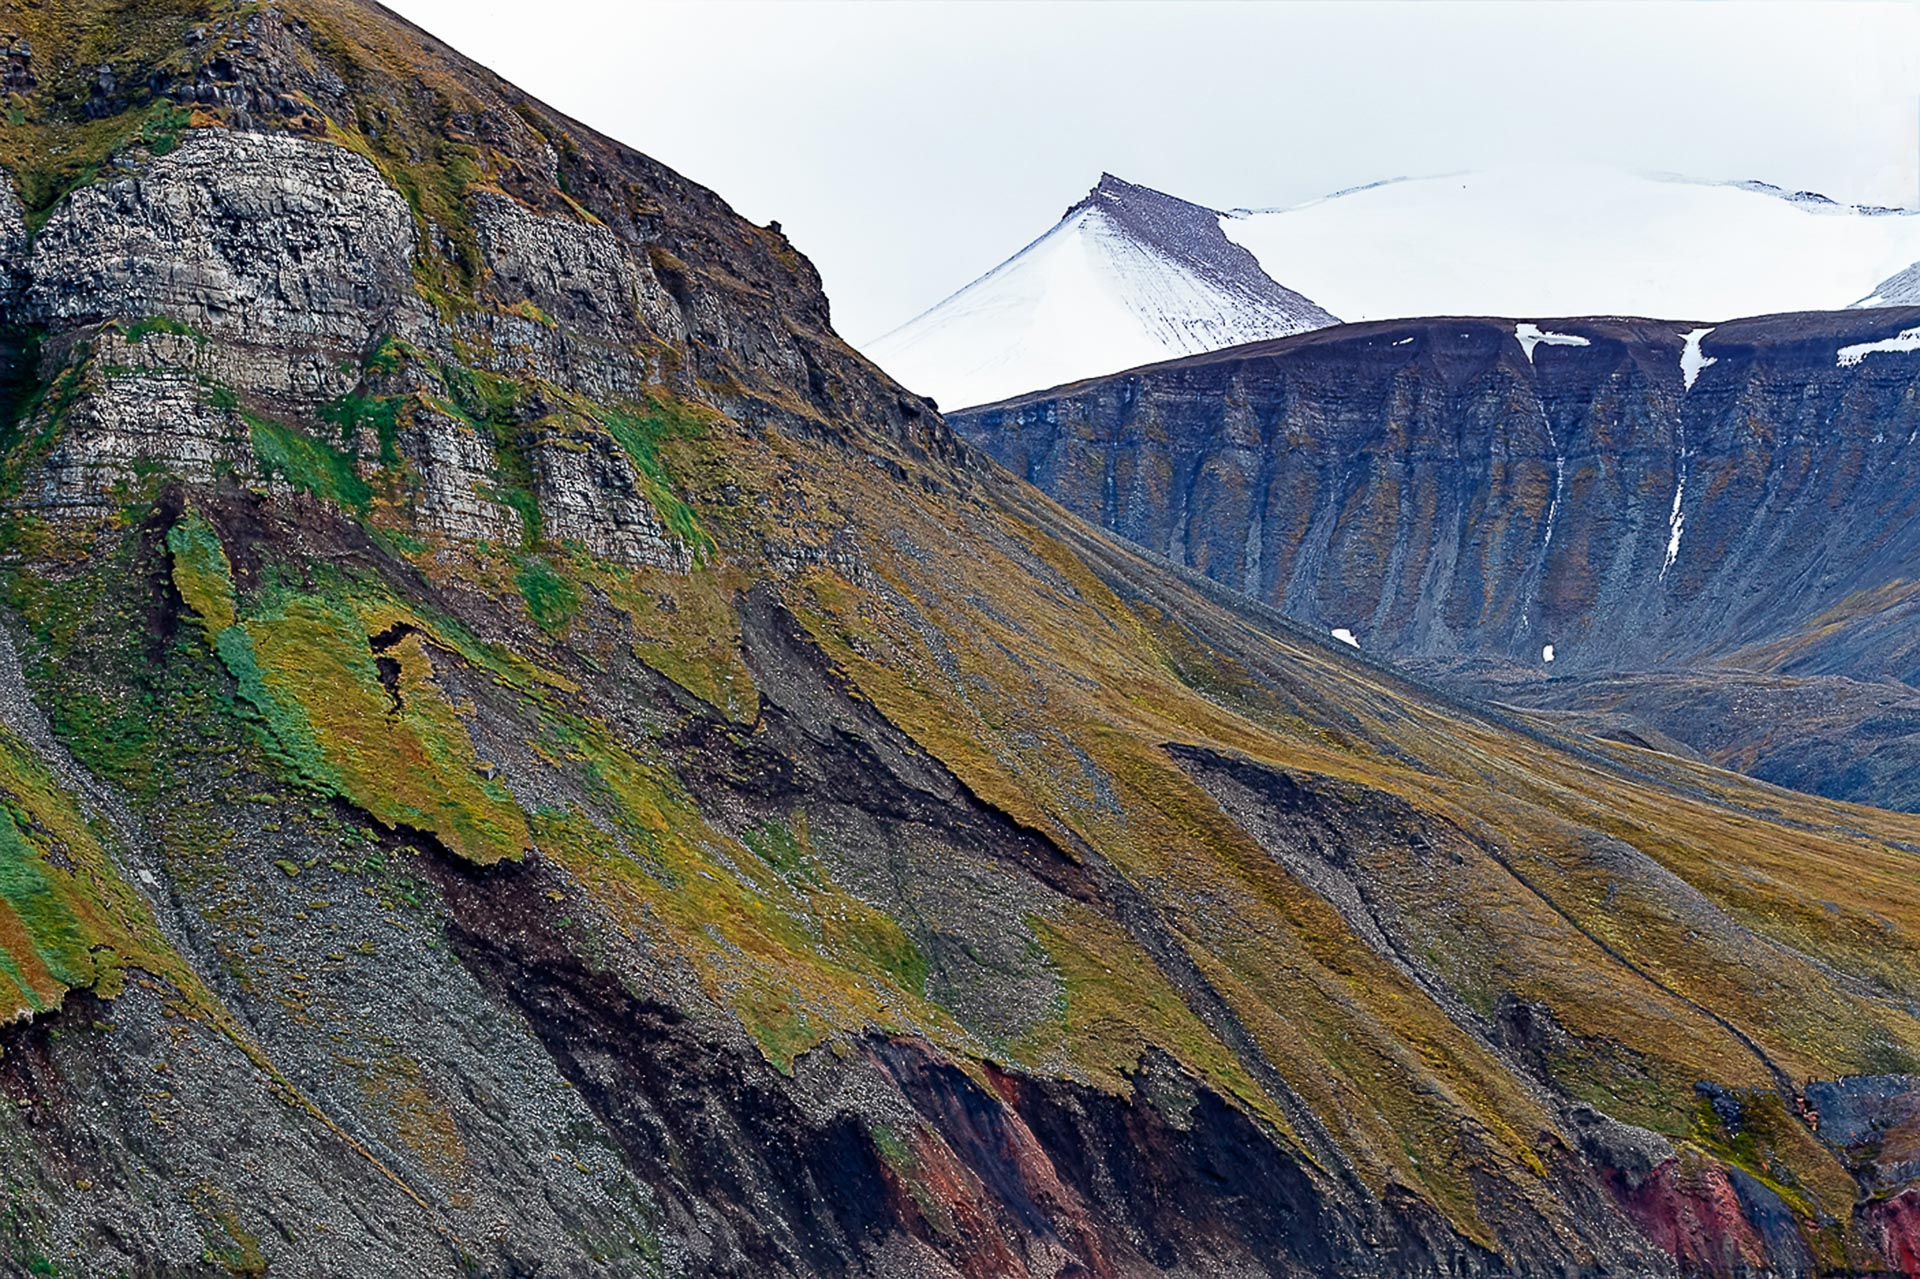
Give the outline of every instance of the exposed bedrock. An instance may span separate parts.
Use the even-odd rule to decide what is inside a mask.
[[[1883,309],[1702,324],[1612,319],[1538,321],[1439,319],[1353,325],[1136,370],[954,415],[964,436],[1083,516],[1322,631],[1346,630],[1364,650],[1483,694],[1586,712],[1641,707],[1645,723],[1717,761],[1825,794],[1910,805],[1915,747],[1909,730],[1874,712],[1796,717],[1811,695],[1858,705],[1860,695],[1789,687],[1791,677],[1847,676],[1897,700],[1920,673],[1920,630],[1909,621],[1920,579],[1920,351],[1901,335],[1920,326],[1920,310]],[[1744,681],[1732,723],[1712,706],[1731,695],[1705,686],[1675,695],[1682,675],[1721,666],[1769,677]],[[1591,676],[1665,673],[1664,685],[1612,698],[1586,685]],[[1852,748],[1855,733],[1873,764],[1811,768],[1806,759]],[[1766,721],[1788,721],[1795,748],[1767,743]]]

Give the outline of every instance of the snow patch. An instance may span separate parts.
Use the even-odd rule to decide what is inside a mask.
[[[1440,315],[1647,316],[1715,321],[1773,313],[1843,309],[1920,259],[1920,215],[1884,214],[1742,185],[1655,178],[1583,164],[1520,163],[1472,172],[1418,177],[1373,186],[1287,208],[1223,219],[1224,234],[1254,252],[1266,274],[1350,322]]]
[[[1684,335],[1684,345],[1680,360],[1683,379],[1683,389],[1690,391],[1702,370],[1718,362],[1716,357],[1705,356],[1701,347],[1702,339],[1715,330],[1712,325],[1695,329]]]
[[[1551,664],[1555,659],[1555,646],[1552,644],[1545,644],[1542,650],[1542,659],[1543,663]]]
[[[1840,348],[1837,355],[1837,367],[1849,367],[1861,364],[1867,355],[1878,353],[1902,353],[1920,350],[1920,327],[1903,331],[1895,337],[1873,342],[1850,345]]]
[[[158,882],[154,874],[148,870],[143,869],[138,872],[138,877],[141,883],[149,887],[156,887]]]
[[[1356,649],[1360,647],[1351,630],[1347,628],[1334,628],[1330,632],[1333,638]]]
[[[1670,536],[1659,578],[1663,581],[1668,571],[1676,561],[1680,550],[1685,518],[1681,508],[1686,478],[1683,451],[1677,478],[1676,487],[1670,517]]]
[[[1409,336],[1394,341],[1391,345],[1396,347],[1413,342],[1416,338]]]
[[[1550,422],[1543,413],[1542,420],[1554,458],[1554,490],[1547,516],[1542,548],[1543,563],[1546,551],[1550,549],[1558,508],[1564,492],[1565,470],[1565,458]]]
[[[1520,322],[1515,326],[1515,337],[1522,347],[1529,364],[1533,363],[1535,347],[1542,344],[1554,346],[1585,347],[1591,345],[1588,339],[1574,335],[1545,331],[1532,322]]]

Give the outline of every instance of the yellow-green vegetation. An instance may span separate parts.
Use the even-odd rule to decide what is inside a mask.
[[[796,810],[786,822],[769,822],[742,833],[740,841],[772,868],[819,922],[819,943],[829,955],[852,969],[888,979],[903,991],[923,996],[930,969],[917,945],[893,919],[861,901],[838,893],[812,844],[804,810]]]
[[[40,88],[30,96],[10,95],[0,124],[0,160],[12,176],[32,228],[37,228],[61,197],[76,188],[94,183],[112,156],[137,148],[158,156],[173,151],[192,119],[189,112],[170,103],[128,103],[121,110],[103,115],[87,111],[95,69],[115,58],[125,59],[130,47],[151,66],[170,74],[187,76],[198,61],[182,39],[187,22],[210,6],[150,1],[116,6],[119,13],[73,16],[37,5],[8,4],[8,26],[30,36]]]
[[[549,761],[582,779],[597,798],[594,813],[543,809],[531,815],[537,844],[567,867],[616,920],[676,952],[709,992],[733,1010],[773,1064],[789,1070],[795,1056],[843,1030],[872,1025],[895,1030],[911,1027],[957,1046],[967,1040],[951,1017],[925,997],[926,962],[897,923],[837,885],[813,848],[804,815],[749,830],[736,839],[713,826],[665,763],[615,744],[596,722],[551,707],[546,713]]]
[[[620,637],[638,658],[731,718],[749,722],[759,713],[754,679],[742,656],[737,600],[750,581],[740,569],[722,564],[698,568],[690,575],[578,562],[574,571],[580,581],[594,585],[621,614],[626,627]]]
[[[706,428],[706,420],[685,403],[660,396],[638,409],[605,408],[600,411],[599,420],[622,446],[633,465],[649,500],[670,531],[697,555],[711,554],[714,544],[693,508],[676,494],[676,478],[668,462],[668,450],[684,442],[700,439]]]
[[[349,0],[304,0],[299,9],[310,30],[315,51],[345,83],[353,113],[324,119],[326,137],[367,157],[406,198],[422,228],[437,227],[439,235],[423,235],[414,273],[422,294],[450,313],[471,305],[481,274],[479,243],[468,212],[467,197],[475,188],[507,189],[524,176],[508,152],[488,146],[447,122],[477,109],[475,89],[448,60],[429,51],[414,33]],[[512,118],[537,141],[528,151],[548,144],[565,157],[576,149],[560,123],[522,102]],[[537,306],[509,308],[544,326],[552,322]],[[585,221],[594,216],[560,192],[560,205]],[[407,109],[383,110],[378,104],[408,102]]]
[[[221,635],[219,651],[282,750],[304,778],[351,799],[383,823],[430,831],[458,855],[482,863],[518,856],[528,845],[525,820],[502,785],[484,775],[458,709],[433,679],[435,656],[412,629],[375,655],[368,639],[413,625],[400,610],[354,609],[315,597],[293,595],[248,615],[244,622]],[[381,661],[395,667],[383,675]]]
[[[435,659],[411,613],[373,601],[359,606],[288,592],[237,617],[224,553],[203,520],[187,519],[170,532],[175,587],[198,615],[275,756],[305,785],[350,799],[386,825],[429,831],[462,857],[483,863],[519,856],[529,845],[525,819],[503,787],[484,774],[458,710],[433,678]]]
[[[1186,743],[1286,774],[1363,829],[1375,813],[1397,813],[1395,832],[1347,853],[1391,905],[1427,976],[1489,1022],[1518,1000],[1554,1028],[1539,1064],[1565,1092],[1755,1173],[1805,1215],[1846,1216],[1845,1174],[1788,1110],[1755,1103],[1747,1147],[1700,1129],[1693,1086],[1703,1078],[1756,1097],[1809,1078],[1913,1069],[1920,1029],[1908,1012],[1920,948],[1920,888],[1891,842],[1920,838],[1920,823],[1767,793],[1678,763],[1652,784],[1428,701],[1384,675],[1289,643],[1163,581],[1148,587],[977,494],[934,505],[824,451],[837,445],[737,433],[672,400],[612,410],[547,387],[443,365],[436,407],[489,434],[529,519],[528,545],[469,555],[426,540],[390,541],[430,580],[523,607],[551,650],[521,653],[479,641],[394,582],[271,558],[241,591],[215,524],[190,507],[167,533],[173,585],[283,776],[484,864],[537,848],[567,872],[614,925],[648,939],[734,1014],[778,1069],[840,1035],[874,1026],[1124,1091],[1143,1053],[1159,1049],[1285,1137],[1287,1113],[1243,1055],[1251,1042],[1375,1188],[1410,1186],[1471,1236],[1491,1244],[1486,1175],[1528,1196],[1549,1194],[1541,1150],[1571,1142],[1531,1091],[1455,1014],[1233,819],[1165,747]],[[561,649],[594,670],[632,653],[717,709],[746,742],[760,712],[738,616],[766,543],[816,549],[857,528],[867,577],[815,566],[775,586],[853,689],[979,797],[1064,850],[1101,858],[1141,893],[1246,1036],[1227,1039],[1103,905],[1081,904],[1010,923],[1030,934],[1059,993],[1052,1011],[1008,1038],[971,1031],[940,1003],[935,960],[914,927],[836,883],[803,810],[737,828],[701,805],[666,748],[611,728],[553,663]],[[662,516],[701,558],[687,574],[607,564],[540,539],[520,434],[531,394],[617,441]],[[294,428],[254,423],[275,474],[381,529],[386,516],[340,452]],[[153,728],[139,701],[67,702],[57,711],[78,750],[122,776],[137,776]],[[533,733],[516,768],[546,770],[582,802],[523,806],[477,747],[472,697],[491,699]],[[405,404],[375,396],[336,405],[342,440],[387,438]],[[731,487],[770,500],[699,508],[679,496]]]
[[[1111,921],[1083,908],[1060,921],[1029,921],[1061,980],[1061,996],[1057,1017],[1034,1027],[1013,1050],[1022,1061],[1083,1072],[1110,1090],[1124,1093],[1130,1086],[1126,1078],[1149,1048],[1168,1050],[1226,1095],[1235,1098],[1284,1133],[1291,1129],[1282,1112],[1248,1075],[1245,1068],[1197,1017],[1153,961]]]
[[[450,623],[404,606],[376,583],[332,580],[324,592],[265,585],[250,599],[237,600],[226,555],[206,518],[189,510],[168,535],[175,587],[201,620],[267,748],[292,781],[348,800],[382,823],[430,832],[457,855],[485,864],[536,845],[582,878],[620,919],[681,951],[715,996],[733,1008],[776,1066],[790,1070],[794,1057],[842,1028],[865,1025],[930,1027],[958,1044],[959,1028],[925,997],[928,962],[897,921],[838,887],[815,849],[804,811],[732,837],[710,824],[668,766],[640,744],[617,745],[605,727],[573,707],[567,685],[503,651],[478,644]],[[519,807],[475,753],[463,718],[471,709],[452,702],[433,676],[440,663],[455,663],[541,727],[535,749],[544,766],[575,779],[594,800],[592,811]]]
[[[1854,1184],[1789,1102],[1807,1079],[1920,1070],[1920,820],[1783,795],[1684,763],[1573,748],[1435,700],[1381,671],[1294,641],[1092,538],[1045,504],[887,430],[834,421],[814,439],[764,422],[820,423],[828,396],[688,377],[672,350],[625,352],[676,390],[614,405],[506,372],[512,355],[464,333],[438,355],[389,339],[366,361],[362,386],[303,422],[272,420],[210,388],[245,423],[259,471],[303,495],[297,518],[346,521],[338,559],[306,554],[274,529],[274,499],[219,491],[129,510],[93,544],[17,519],[7,598],[33,638],[31,665],[56,731],[81,762],[141,802],[170,794],[169,763],[198,750],[207,776],[269,775],[265,804],[326,798],[482,866],[536,851],[580,904],[546,921],[587,955],[618,929],[731,1012],[780,1071],[821,1045],[873,1029],[923,1038],[970,1067],[987,1058],[1125,1093],[1155,1050],[1303,1151],[1319,1140],[1289,1123],[1304,1104],[1369,1187],[1407,1189],[1489,1248],[1514,1196],[1555,1220],[1547,1163],[1576,1144],[1514,1056],[1568,1094],[1757,1176],[1805,1219],[1851,1213]],[[743,614],[781,603],[824,656],[834,707],[787,707],[871,724],[933,797],[1057,858],[1058,890],[1010,854],[993,928],[1031,950],[1039,995],[987,1030],[948,983],[954,952],[1012,983],[848,856],[832,821],[756,775],[714,803],[702,768],[757,767],[784,722],[763,704]],[[489,294],[466,197],[544,184],[467,128],[475,88],[375,10],[343,0],[300,0],[316,52],[346,83],[347,115],[296,102],[305,129],[369,156],[422,220],[416,283],[448,318],[470,320]],[[137,964],[200,992],[113,868],[97,830],[18,739],[0,736],[0,992],[31,1013]],[[88,114],[86,72],[119,48],[180,77],[199,71],[182,27],[243,9],[220,0],[64,0],[8,8],[48,70],[45,90],[11,104],[0,144],[35,218],[119,153],[164,154],[187,126],[222,123],[161,104]],[[641,492],[694,561],[687,573],[604,563],[548,534],[534,495],[537,446],[625,456]],[[519,545],[464,547],[411,521],[401,438],[426,413],[457,421],[492,449],[491,496],[522,516]],[[418,1163],[451,1182],[466,1161],[458,1130],[408,1061],[361,1062],[367,1095]],[[97,371],[84,344],[9,423],[6,481],[15,490]],[[164,836],[180,875],[218,876],[228,839],[208,805],[172,817]],[[1198,760],[1227,759],[1286,781],[1269,829],[1243,817]],[[1377,551],[1405,515],[1387,484],[1341,513]],[[595,703],[636,658],[682,689],[616,710]],[[576,154],[562,124],[523,104],[490,122]],[[218,1215],[209,1260],[244,1269],[258,1250]],[[1532,466],[1500,477],[1537,520],[1551,477]],[[875,1132],[882,1159],[899,1174],[917,1167],[918,1142]],[[1742,1099],[1737,1130],[1699,1100],[1703,1080]],[[169,320],[125,323],[123,337],[204,338]],[[749,431],[695,401],[766,408]],[[1516,1046],[1489,1042],[1516,1011],[1539,1034]],[[670,285],[697,270],[658,245],[651,262]],[[316,869],[274,849],[272,863],[304,889]],[[505,309],[546,330],[554,318],[521,302]],[[165,510],[165,568],[147,561]],[[565,191],[547,209],[592,219]],[[1487,555],[1523,528],[1490,529]]]
[[[257,1236],[246,1229],[226,1196],[211,1183],[202,1181],[189,1192],[188,1199],[202,1218],[202,1227],[207,1243],[202,1259],[209,1264],[218,1266],[229,1274],[253,1279],[268,1274],[268,1264]]]
[[[385,1114],[400,1142],[422,1165],[447,1184],[459,1184],[469,1173],[467,1147],[445,1102],[434,1095],[424,1081],[420,1063],[403,1054],[368,1062],[349,1061],[344,1063],[356,1068],[364,1094]]]
[[[218,636],[237,621],[230,564],[216,533],[197,512],[189,511],[167,533],[167,545],[172,557],[172,580],[187,606],[200,619],[210,643],[217,643]]]
[[[67,989],[93,987],[111,995],[127,966],[148,962],[158,943],[142,905],[118,876],[105,849],[74,799],[56,783],[31,747],[7,730],[0,729],[0,916],[0,1021],[57,1006]]]
[[[556,572],[544,556],[528,555],[521,559],[515,582],[532,618],[542,630],[551,634],[563,630],[579,606],[579,591],[572,581]]]
[[[184,1008],[244,1043],[243,1034],[161,932],[147,905],[123,873],[114,853],[117,837],[99,817],[85,809],[36,748],[9,728],[0,727],[0,902],[0,1022],[58,1007],[67,990],[86,988],[108,998],[118,994],[135,969],[159,977]]]
[[[1882,814],[1850,816],[1872,839],[1839,831],[1832,807],[1805,800],[1791,824],[1748,815],[1749,787],[1715,774],[1712,793],[1635,784],[1575,757],[1425,701],[1390,678],[1263,632],[1170,582],[1123,601],[1109,577],[989,504],[944,514],[891,499],[876,486],[840,495],[806,483],[804,462],[782,472],[810,510],[889,530],[913,554],[874,554],[891,605],[825,571],[806,578],[802,619],[880,709],[983,796],[1032,826],[1093,847],[1160,903],[1192,957],[1290,1084],[1332,1128],[1368,1178],[1416,1186],[1469,1232],[1481,1233],[1478,1193],[1464,1168],[1505,1166],[1523,1188],[1554,1123],[1494,1058],[1317,895],[1249,840],[1158,746],[1189,741],[1356,792],[1360,814],[1400,805],[1419,817],[1420,842],[1377,840],[1363,862],[1437,971],[1490,1014],[1503,993],[1544,1008],[1566,1035],[1548,1064],[1565,1087],[1613,1113],[1684,1139],[1692,1131],[1696,1080],[1769,1090],[1777,1081],[1909,1068],[1920,1058],[1920,1027],[1902,1005],[1916,985],[1907,949],[1920,923],[1920,885],[1887,841],[1912,838],[1916,822]],[[1112,1086],[1148,1038],[1237,1096],[1222,1067],[1232,1056],[1199,1022],[1165,1016],[1166,999],[1123,1003],[1086,979],[1113,976],[1115,990],[1151,988],[1123,959],[1131,944],[1120,934],[1070,948],[1055,923],[1042,934],[1068,989],[1061,1027],[1028,1037],[1019,1051],[1052,1066],[1063,1056]],[[1788,1132],[1765,1140],[1805,1197],[1844,1217],[1829,1156]],[[1790,950],[1707,934],[1669,872],[1712,909]],[[1830,976],[1829,961],[1901,994],[1883,1003]],[[1483,1133],[1477,1149],[1460,1143],[1463,1123]],[[1003,541],[968,535],[987,523]],[[997,580],[1035,585],[993,592]]]
[[[1817,652],[1820,646],[1875,618],[1894,615],[1920,594],[1920,582],[1904,579],[1896,579],[1871,590],[1855,592],[1808,622],[1800,630],[1772,641],[1750,645],[1727,656],[1723,661],[1730,669],[1753,671],[1781,671],[1789,669],[1796,660],[1811,652]]]
[[[1819,1142],[1776,1093],[1757,1091],[1731,1094],[1737,1108],[1737,1120],[1729,1125],[1706,1097],[1699,1097],[1686,1138],[1688,1144],[1724,1162],[1748,1172],[1777,1193],[1800,1216],[1811,1219],[1824,1217],[1843,1221],[1858,1192],[1857,1185],[1836,1156]]]

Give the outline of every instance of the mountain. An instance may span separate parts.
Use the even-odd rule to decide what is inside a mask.
[[[834,336],[814,269],[776,230],[744,222],[713,193],[542,105],[377,7],[343,1],[65,0],[8,8],[0,324],[7,374],[0,460],[0,1121],[5,1269],[26,1275],[1663,1275],[1913,1273],[1920,1240],[1912,1125],[1920,1104],[1920,820],[1811,798],[1441,692],[1091,528],[996,466]]]
[[[1866,298],[1856,305],[1864,307],[1920,305],[1920,261],[1885,280]]]
[[[1222,234],[1220,213],[1103,174],[1097,186],[1043,236],[981,278],[868,346],[866,353],[904,383],[949,405],[976,404],[1093,373],[1297,332],[1337,322],[1323,309],[1265,275],[1252,255]]]
[[[1706,323],[1772,313],[1920,303],[1920,212],[1839,204],[1812,192],[1789,192],[1758,182],[1716,183],[1638,176],[1592,166],[1536,164],[1376,183],[1289,208],[1221,214],[1108,179],[1045,238],[866,351],[902,382],[952,407],[981,404],[1147,363],[1281,336],[1334,322],[1445,315],[1653,316]],[[1239,255],[1233,278],[1264,283],[1281,296],[1230,322],[1192,319],[1226,313],[1223,304],[1193,302],[1197,287],[1145,283],[1164,274],[1133,265],[1149,245],[1155,261],[1176,261],[1199,245],[1212,258],[1222,236]],[[1154,222],[1151,236],[1118,233],[1097,212],[1137,208],[1180,210]]]
[[[1229,238],[1253,251],[1267,273],[1307,292],[1349,321],[1440,315],[1648,316],[1709,322],[1773,313],[1841,309],[1870,298],[1881,283],[1920,260],[1920,212],[1839,204],[1813,192],[1787,192],[1760,182],[1715,183],[1628,174],[1597,166],[1539,164],[1378,183],[1284,210],[1236,211],[1221,224]]]
[[[1712,326],[1625,319],[1437,319],[1352,325],[1159,365],[955,417],[960,432],[1078,513],[1323,631],[1346,630],[1364,650],[1506,702],[1623,716],[1718,763],[1827,795],[1906,808],[1920,806],[1920,673],[1911,624],[1914,564],[1920,561],[1920,494],[1912,482],[1920,420],[1920,310],[1908,308],[1765,317]]]

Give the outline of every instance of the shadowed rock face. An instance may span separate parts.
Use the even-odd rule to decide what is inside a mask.
[[[1200,576],[1150,561],[1012,481],[838,341],[807,261],[700,188],[533,102],[372,5],[86,4],[16,11],[0,143],[20,205],[0,220],[6,409],[0,450],[0,1271],[46,1274],[1197,1276],[1661,1276],[1912,1272],[1920,1247],[1911,1118],[1920,1106],[1920,825],[1565,732],[1557,717],[1471,705],[1359,658]],[[1511,475],[1541,472],[1486,442]]]
[[[1761,720],[1787,707],[1784,681],[1747,680],[1743,693],[1770,706],[1731,731],[1701,697],[1674,695],[1681,674],[1722,665],[1769,677],[1843,675],[1857,681],[1909,683],[1920,671],[1908,614],[1919,555],[1920,357],[1896,339],[1920,323],[1920,310],[1886,309],[1702,325],[1614,319],[1542,321],[1447,319],[1356,325],[1139,370],[956,415],[957,430],[1081,515],[1320,629],[1348,629],[1366,651],[1524,703],[1594,709],[1581,681],[1599,675],[1662,672],[1662,695],[1638,698],[1649,724],[1724,761],[1824,793],[1906,805],[1916,798],[1910,781],[1837,768],[1826,774],[1776,756]],[[1805,721],[1806,743],[1859,732],[1862,752],[1905,745],[1907,731],[1866,712],[1842,724]]]
[[[1229,239],[1220,227],[1221,213],[1103,173],[1095,188],[1062,216],[1069,218],[1081,209],[1098,208],[1123,232],[1143,245],[1149,245],[1223,293],[1241,295],[1249,308],[1271,315],[1276,328],[1282,318],[1297,330],[1338,323],[1338,319],[1318,305],[1269,278],[1250,251]]]

